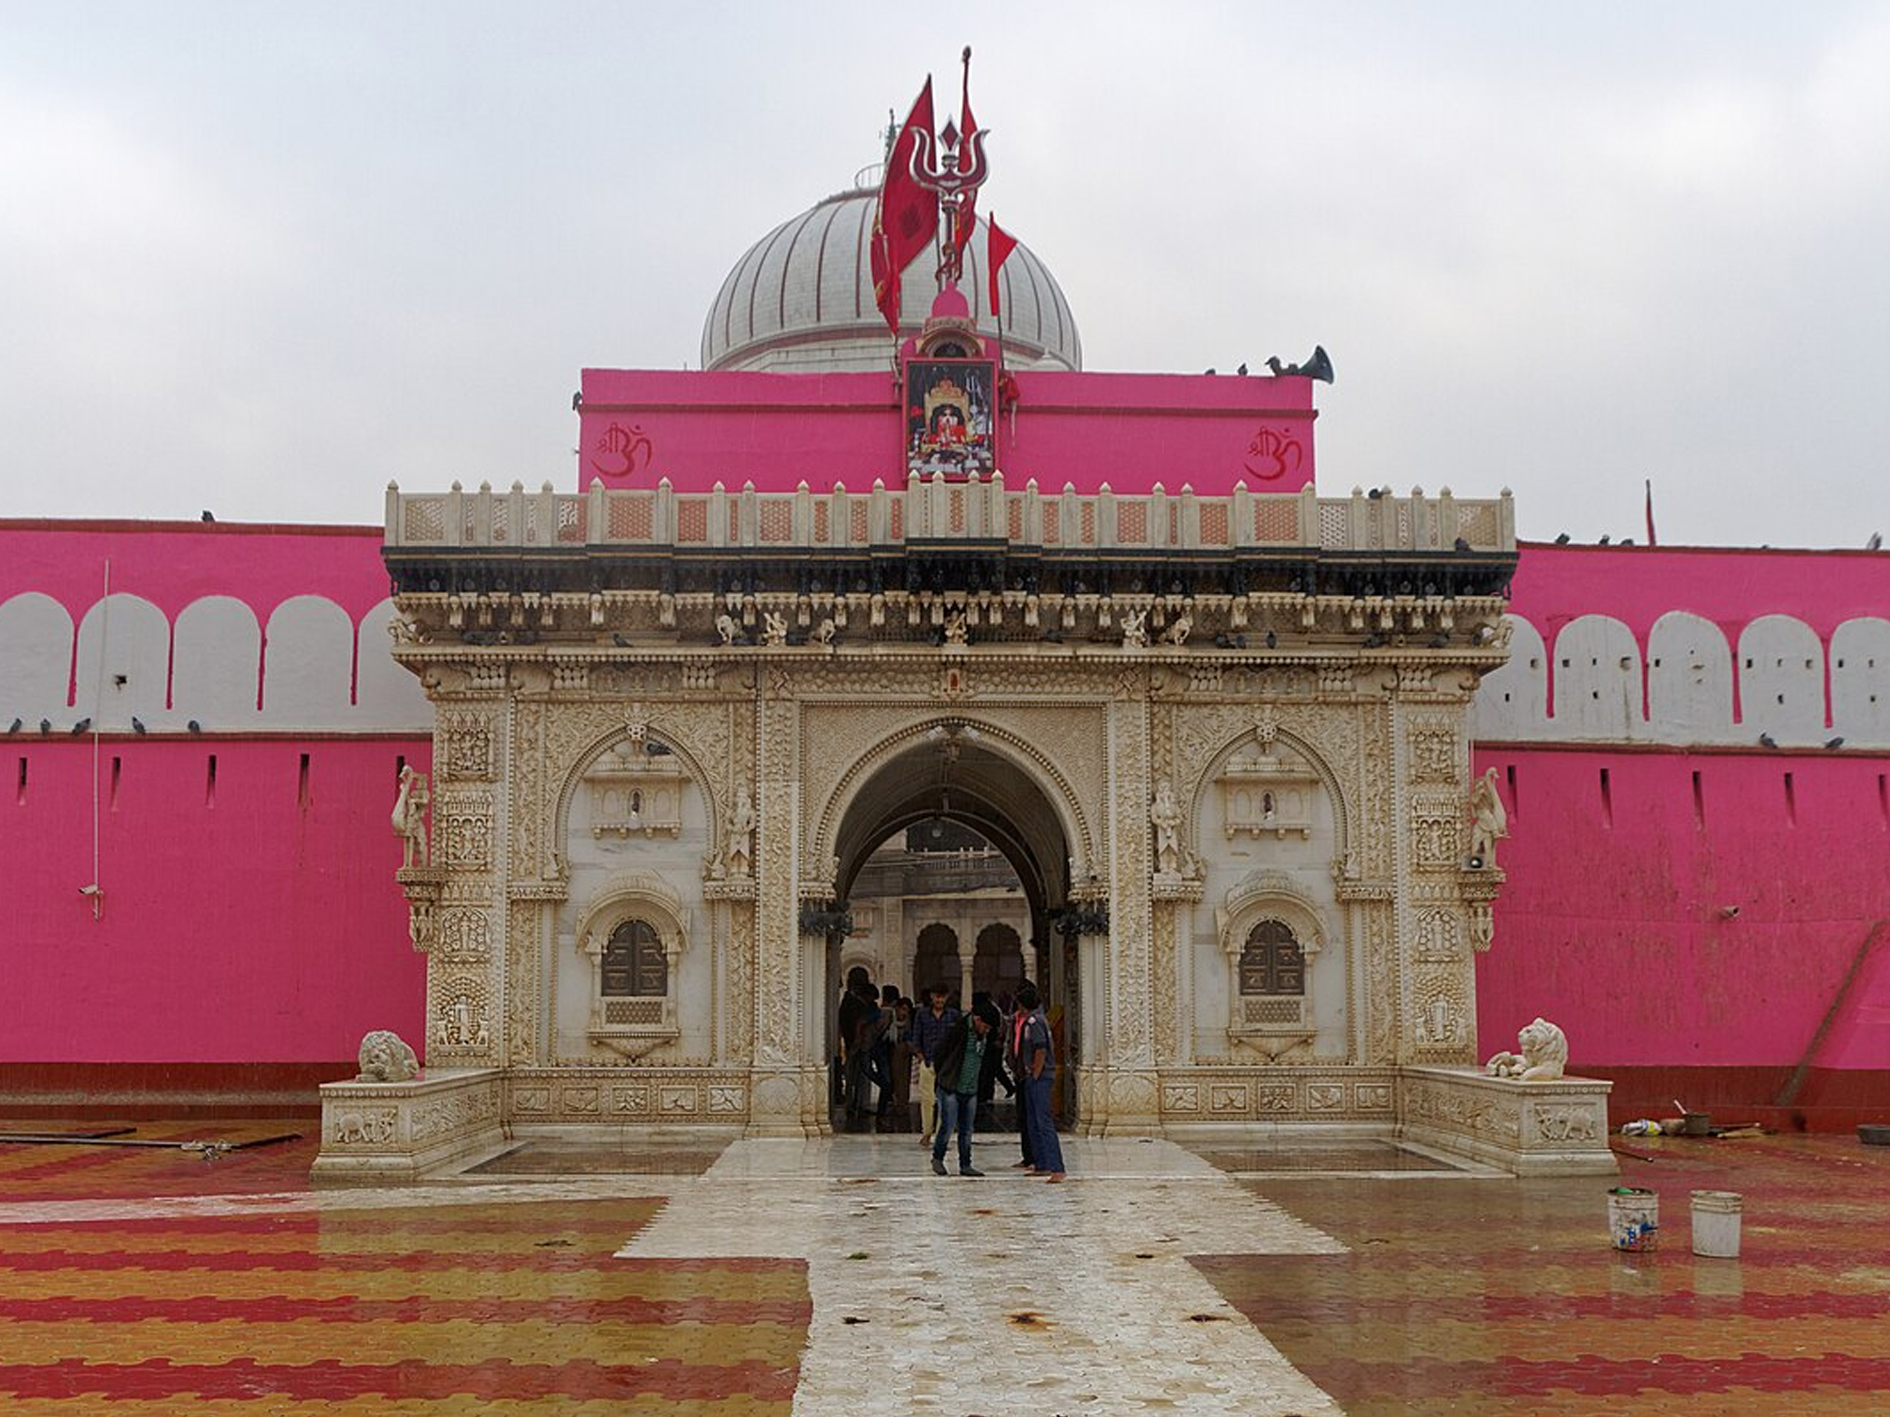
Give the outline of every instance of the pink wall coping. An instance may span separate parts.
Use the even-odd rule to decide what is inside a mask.
[[[1890,617],[1890,552],[1665,546],[1585,547],[1524,542],[1512,586],[1511,611],[1534,625],[1551,651],[1560,628],[1583,615],[1605,615],[1625,623],[1645,654],[1652,624],[1669,611],[1688,611],[1716,623],[1736,647],[1740,628],[1767,614],[1789,615],[1806,623],[1827,643],[1838,623],[1861,616]]]
[[[390,593],[380,554],[383,533],[380,527],[179,522],[0,521],[0,602],[20,593],[39,592],[59,601],[76,622],[101,597],[106,560],[110,562],[111,592],[142,596],[173,619],[187,604],[206,596],[225,595],[246,603],[264,624],[274,607],[295,596],[318,593],[338,603],[356,622]]]

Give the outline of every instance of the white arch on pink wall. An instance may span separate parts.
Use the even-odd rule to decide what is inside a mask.
[[[1739,688],[1743,738],[1755,739],[1762,731],[1778,742],[1804,746],[1826,739],[1824,648],[1816,632],[1801,620],[1787,615],[1765,615],[1750,622],[1739,635]]]
[[[1876,617],[1859,617],[1839,624],[1832,635],[1829,653],[1833,732],[1845,737],[1847,747],[1890,747],[1890,620]]]
[[[1600,741],[1631,741],[1646,737],[1641,649],[1629,627],[1618,619],[1600,615],[1584,615],[1569,622],[1557,636],[1553,650],[1555,719],[1553,737]]]
[[[1733,734],[1733,654],[1724,634],[1715,623],[1689,611],[1670,611],[1657,620],[1649,633],[1647,676],[1650,732],[1659,741],[1678,743],[1714,743],[1731,741]]]
[[[56,599],[34,591],[16,595],[0,604],[0,731],[17,716],[34,732],[42,718],[69,726],[67,702],[75,631],[70,615]]]
[[[396,613],[391,598],[377,604],[363,616],[358,629],[356,660],[356,698],[353,722],[359,729],[430,733],[433,719],[432,710],[417,676],[392,659],[392,639],[387,630]]]
[[[301,595],[282,602],[269,617],[264,644],[261,722],[268,728],[341,729],[351,726],[355,623],[336,602],[316,595]]]
[[[1530,621],[1513,614],[1505,617],[1511,627],[1510,657],[1503,666],[1482,679],[1473,702],[1473,735],[1486,741],[1531,741],[1545,737],[1549,728],[1547,717],[1547,658],[1541,635]]]
[[[99,600],[86,613],[78,629],[74,682],[74,706],[68,711],[78,718],[92,717],[98,729],[116,732],[128,731],[133,716],[150,725],[162,722],[167,711],[172,627],[166,615],[153,603],[133,594],[115,593]]]
[[[174,627],[171,702],[171,718],[179,725],[195,720],[210,732],[257,728],[263,633],[254,612],[246,603],[228,596],[207,596],[191,602],[179,613]]]

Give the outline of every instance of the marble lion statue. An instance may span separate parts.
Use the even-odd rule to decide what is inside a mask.
[[[374,1030],[365,1035],[359,1049],[360,1074],[356,1081],[402,1082],[414,1079],[420,1073],[420,1066],[414,1050],[394,1033],[387,1030]]]
[[[1499,1052],[1487,1062],[1486,1071],[1492,1075],[1528,1081],[1557,1079],[1563,1076],[1568,1057],[1568,1043],[1562,1028],[1539,1016],[1519,1032],[1518,1039],[1520,1053]]]

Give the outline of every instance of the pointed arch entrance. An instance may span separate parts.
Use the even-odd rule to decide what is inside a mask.
[[[1026,977],[1037,983],[1063,1041],[1077,1037],[1075,951],[1066,952],[1054,922],[1070,901],[1069,865],[1081,834],[1079,810],[1056,778],[996,731],[954,718],[919,727],[874,754],[838,814],[833,834],[836,898],[848,902],[869,858],[881,844],[919,823],[945,821],[969,828],[1003,856],[1015,874],[1024,898],[1027,928],[981,931],[979,938],[908,940],[916,967],[939,973],[934,961],[949,947],[953,962],[983,960],[990,979],[1011,990]],[[830,940],[821,995],[831,1016],[837,1014],[844,941]],[[1066,1041],[1058,1061],[1059,1113],[1067,1118],[1075,1108],[1072,1061]],[[929,980],[914,976],[914,991]],[[979,989],[988,981],[974,973]]]

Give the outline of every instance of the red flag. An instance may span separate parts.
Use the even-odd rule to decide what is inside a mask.
[[[991,314],[995,317],[999,314],[999,273],[1004,263],[1018,244],[1017,239],[1004,232],[997,224],[994,217],[987,220],[987,276],[989,285]]]
[[[876,303],[895,337],[898,332],[902,274],[906,266],[930,245],[937,233],[939,215],[936,195],[923,187],[911,176],[911,160],[921,131],[930,136],[933,130],[932,87],[929,76],[888,156],[877,208],[871,250],[871,263]]]
[[[963,56],[963,84],[961,92],[961,130],[956,165],[957,171],[962,174],[971,171],[973,165],[972,150],[972,138],[979,131],[969,103],[968,87],[970,50],[967,46]],[[956,250],[962,256],[976,230],[976,189],[972,187],[956,210],[956,223],[953,235]]]
[[[1657,546],[1653,503],[1651,487],[1651,479],[1646,479],[1645,484],[1646,493],[1645,510],[1645,521],[1646,541],[1649,546]]]

